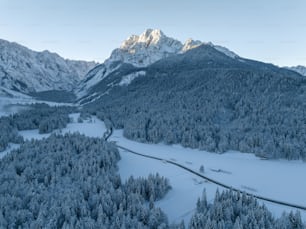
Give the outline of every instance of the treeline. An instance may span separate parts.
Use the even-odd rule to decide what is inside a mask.
[[[18,130],[22,130],[39,129],[39,133],[49,133],[56,129],[60,129],[65,127],[69,121],[69,114],[76,111],[76,107],[66,106],[50,106],[46,104],[34,104],[29,109],[15,114],[9,117],[13,120],[12,121]]]
[[[264,205],[260,205],[256,199],[243,193],[243,194],[231,191],[224,191],[220,194],[218,190],[217,191],[213,203],[208,203],[206,197],[205,191],[204,190],[202,198],[197,201],[196,211],[192,217],[189,224],[189,229],[208,229],[212,228],[225,229],[241,229],[245,228],[252,229],[264,228],[283,229],[302,229],[306,227],[302,222],[299,211],[295,213],[291,212],[289,214],[285,213],[278,219],[274,218]]]
[[[48,90],[50,91],[34,92],[29,93],[29,95],[37,99],[38,100],[49,101],[61,103],[73,103],[76,99],[76,97],[73,92],[64,91],[58,90]]]
[[[149,142],[153,143],[164,142],[168,144],[181,144],[186,147],[197,148],[213,152],[224,152],[228,150],[234,150],[251,153],[268,158],[306,159],[306,79],[285,74],[281,71],[277,72],[270,72],[242,69],[200,69],[186,70],[178,64],[177,69],[164,70],[165,68],[149,69],[146,76],[135,79],[129,86],[117,87],[100,99],[86,106],[91,113],[97,114],[100,119],[110,119],[116,128],[124,128],[124,135],[128,138],[142,142]]]
[[[7,117],[0,117],[0,152],[6,149],[9,143],[20,143],[24,140],[18,133],[18,131],[22,130],[39,129],[39,133],[49,133],[56,129],[60,129],[66,127],[67,123],[69,123],[69,113],[75,112],[76,108],[67,106],[56,106],[52,107],[46,104],[36,104],[29,106],[29,108],[18,113],[11,115]]]
[[[79,134],[59,135],[52,134],[48,139],[26,141],[21,147],[3,158],[0,162],[0,228],[105,228],[168,228],[167,216],[158,208],[154,208],[154,203],[146,204],[146,195],[152,196],[157,194],[156,190],[164,190],[158,193],[158,197],[162,198],[168,188],[167,180],[159,175],[151,176],[148,181],[142,179],[131,181],[123,185],[117,171],[117,163],[120,158],[119,152],[115,146],[98,138],[90,138]],[[147,190],[145,194],[132,190]],[[153,190],[145,188],[148,182]],[[164,184],[166,188],[162,188],[159,184]]]

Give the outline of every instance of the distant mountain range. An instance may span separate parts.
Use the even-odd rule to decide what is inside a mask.
[[[303,77],[305,67],[285,68],[241,57],[224,47],[189,39],[184,43],[168,37],[159,30],[148,29],[139,36],[134,35],[125,40],[119,48],[114,50],[104,63],[97,65],[93,62],[69,61],[47,51],[35,52],[17,44],[4,41],[0,41],[0,75],[1,83],[0,93],[14,94],[12,92],[31,94],[39,92],[41,97],[55,101],[71,101],[75,98],[70,94],[58,92],[43,92],[52,90],[73,92],[77,98],[77,103],[103,120],[108,118],[116,128],[123,128],[125,137],[144,142],[162,142],[218,152],[229,150],[238,150],[242,152],[251,152],[260,156],[272,158],[306,159],[306,134],[305,130],[306,116],[306,77]]]
[[[16,43],[3,40],[0,39],[0,95],[8,95],[13,96],[21,93],[28,94],[53,90],[74,92],[80,100],[89,101],[101,93],[92,94],[104,78],[108,77],[111,74],[125,74],[122,71],[131,67],[144,68],[162,59],[173,56],[182,54],[201,45],[205,45],[210,46],[228,56],[234,59],[243,60],[238,55],[224,47],[212,44],[211,42],[206,43],[196,40],[189,39],[184,43],[172,38],[168,37],[160,30],[147,29],[140,35],[133,35],[127,38],[121,45],[121,46],[113,51],[108,59],[102,64],[98,65],[94,62],[68,60],[61,57],[58,54],[47,51],[39,52],[33,51]],[[126,85],[139,76],[145,74],[141,70],[137,73],[122,75],[122,82],[116,82],[122,85]],[[306,68],[302,66],[288,67],[288,69],[295,71],[302,75],[306,75]]]
[[[25,93],[38,92],[52,90],[62,90],[71,91],[76,85],[79,82],[83,79],[88,71],[97,64],[93,62],[79,61],[68,60],[61,57],[58,54],[47,51],[39,52],[33,51],[21,45],[3,40],[0,39],[0,93],[5,94],[13,94],[12,91],[16,91],[20,93]]]

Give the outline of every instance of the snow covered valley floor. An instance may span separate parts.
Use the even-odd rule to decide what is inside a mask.
[[[223,154],[218,154],[192,149],[185,148],[178,145],[171,146],[163,144],[145,144],[132,141],[123,137],[122,130],[115,130],[110,140],[115,141],[119,145],[143,154],[155,156],[176,162],[194,170],[198,172],[202,164],[204,167],[204,175],[243,191],[282,201],[299,205],[306,206],[306,184],[304,176],[306,173],[306,163],[299,161],[273,160],[262,160],[256,157],[252,154],[246,154],[238,152],[230,152]],[[122,180],[127,179],[130,175],[137,176],[146,176],[150,173],[158,173],[169,178],[172,188],[165,198],[158,202],[157,206],[161,207],[169,216],[169,220],[178,222],[184,219],[186,223],[190,218],[196,205],[197,198],[201,196],[203,189],[206,189],[208,200],[212,201],[214,197],[216,189],[222,190],[223,189],[194,175],[170,164],[138,156],[121,150],[122,159],[119,163],[120,173]],[[285,211],[295,210],[296,209],[262,201],[269,208],[274,215],[278,217]],[[300,211],[304,221],[306,221],[306,211]]]
[[[177,145],[172,146],[161,144],[145,144],[132,141],[124,138],[122,130],[115,130],[109,141],[114,141],[119,145],[143,154],[156,156],[165,159],[174,161],[194,170],[199,171],[200,165],[204,166],[204,175],[246,192],[255,194],[290,203],[306,206],[306,184],[304,176],[306,173],[306,163],[299,161],[273,160],[262,160],[251,154],[245,154],[237,152],[230,152],[223,154],[208,153],[208,152],[185,148]],[[171,164],[161,161],[157,161],[132,154],[120,149],[121,159],[119,163],[119,172],[123,181],[132,175],[135,177],[142,176],[146,176],[152,173],[158,173],[163,176],[169,178],[172,188],[164,198],[156,203],[168,216],[170,222],[179,222],[183,219],[188,222],[196,206],[197,199],[201,196],[203,189],[206,189],[207,197],[209,201],[213,201],[216,189],[222,190],[223,189]],[[74,120],[66,128],[60,131],[62,133],[78,131],[88,136],[101,137],[106,130],[104,123],[94,117],[81,123],[77,123],[78,114],[71,114],[70,117]],[[291,208],[275,204],[264,202],[275,216],[280,216],[283,211],[296,210]],[[36,129],[29,131],[20,131],[21,135],[26,139],[48,137],[49,134],[40,135]],[[306,211],[300,211],[304,221],[306,221]],[[10,147],[16,149],[16,145]],[[9,149],[4,152],[9,153]]]

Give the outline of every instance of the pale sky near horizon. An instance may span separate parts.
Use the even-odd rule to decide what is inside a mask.
[[[147,28],[157,28],[162,30],[166,35],[177,39],[183,42],[189,38],[221,45],[226,47],[243,57],[249,58],[284,66],[302,65],[306,66],[306,0],[259,0],[255,1],[245,0],[160,0],[151,1],[141,0],[53,0],[0,0],[0,39],[14,41],[37,51],[48,50],[70,59],[94,60],[100,62],[108,58],[112,50],[120,46],[123,40],[133,34],[140,34]]]

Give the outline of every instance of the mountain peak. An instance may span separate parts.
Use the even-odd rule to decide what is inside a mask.
[[[203,44],[207,44],[228,56],[232,58],[236,58],[239,56],[224,47],[215,45],[210,42],[204,43],[198,40],[189,39],[183,44],[179,41],[170,37],[166,36],[160,29],[147,29],[139,35],[132,35],[125,40],[121,45],[121,46],[113,51],[109,59],[105,61],[106,66],[114,62],[122,62],[131,64],[137,67],[145,67],[159,60],[175,54],[183,53],[189,50],[197,47]]]
[[[169,37],[166,37],[162,31],[158,29],[146,29],[142,34],[138,35],[132,35],[129,37],[124,41],[123,42],[120,47],[122,49],[128,49],[138,44],[139,43],[143,43],[147,47],[151,45],[156,45],[162,39],[166,39]]]
[[[143,42],[147,44],[147,45],[154,44],[156,45],[160,40],[166,38],[166,37],[162,31],[158,29],[147,29],[146,31],[139,36],[139,41],[137,42]]]
[[[111,56],[106,62],[106,64],[115,61],[119,61],[131,64],[138,67],[142,67],[147,66],[161,59],[177,53],[181,50],[183,46],[181,42],[172,38],[166,36],[161,30],[157,29],[146,29],[142,34],[138,35],[133,35],[129,37],[121,44],[120,48],[116,49],[112,52]]]
[[[142,46],[137,48],[148,48],[151,46],[159,46],[164,44],[162,43],[167,43],[167,41],[174,41],[174,39],[166,36],[161,30],[157,29],[146,29],[142,34],[138,35],[132,35],[129,37],[121,44],[120,49],[127,50],[134,48],[137,46]]]
[[[159,38],[163,36],[165,36],[163,32],[159,29],[147,29],[139,36],[142,37],[154,37]]]

